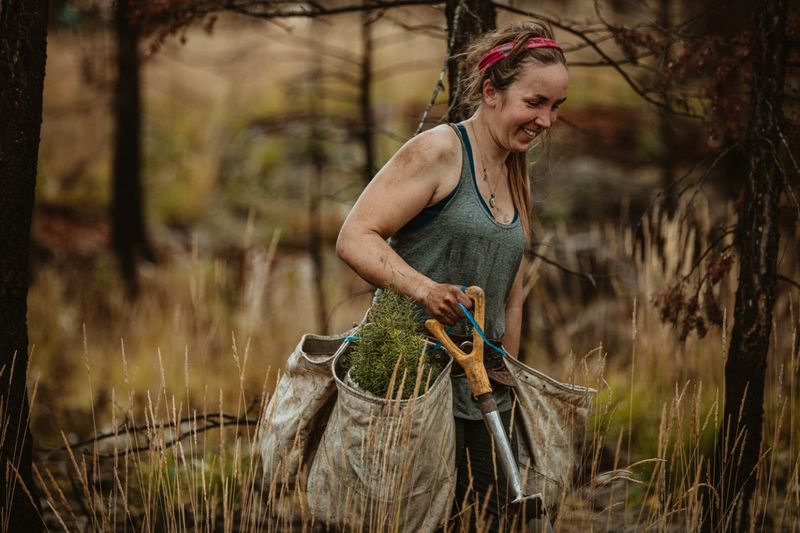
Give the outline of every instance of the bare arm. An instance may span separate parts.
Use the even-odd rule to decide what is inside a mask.
[[[523,294],[523,282],[524,260],[523,257],[513,283],[506,306],[505,313],[505,332],[503,340],[503,345],[510,355],[517,359],[519,351],[521,330],[522,310],[524,301]]]
[[[424,133],[407,142],[381,170],[364,190],[343,224],[337,242],[337,255],[369,283],[379,287],[391,285],[399,292],[413,298],[428,309],[432,316],[447,324],[452,324],[461,319],[461,312],[457,305],[459,301],[470,307],[471,301],[454,285],[437,283],[411,267],[385,241],[427,206],[444,197],[457,183],[461,155],[459,141],[450,128],[443,126]]]

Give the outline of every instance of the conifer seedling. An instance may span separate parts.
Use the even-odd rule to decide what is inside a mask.
[[[390,287],[383,291],[381,297],[371,310],[367,322],[360,329],[358,335],[359,339],[349,357],[350,376],[361,389],[380,397],[409,399],[413,395],[418,373],[422,372],[420,384],[417,394],[423,394],[443,370],[445,365],[442,361],[428,356],[426,338],[419,332],[413,299],[398,293]]]

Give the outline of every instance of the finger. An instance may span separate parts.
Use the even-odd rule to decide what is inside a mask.
[[[452,326],[457,322],[450,316],[446,315],[442,315],[440,322],[448,326]]]
[[[452,315],[448,314],[446,310],[442,310],[441,312],[437,312],[434,316],[438,321],[446,325],[453,325],[453,320]]]
[[[466,316],[465,311],[466,308],[467,312],[470,308],[468,302],[464,302],[459,300],[453,304],[452,309],[459,319],[461,319]]]
[[[454,285],[452,286],[455,290],[453,294],[455,295],[456,301],[462,304],[469,309],[473,308],[472,307],[472,300],[466,295],[464,291],[462,291],[460,287]]]
[[[461,321],[463,317],[460,308],[457,307],[457,304],[448,309],[447,313],[451,321],[451,326]]]

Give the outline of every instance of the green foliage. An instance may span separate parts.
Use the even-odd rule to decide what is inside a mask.
[[[407,399],[413,396],[418,373],[422,371],[419,393],[424,393],[443,369],[444,365],[426,355],[426,341],[424,336],[418,333],[413,300],[389,288],[383,292],[382,297],[370,313],[369,321],[359,329],[359,340],[349,358],[351,376],[361,389],[381,397],[386,397],[396,368],[396,376],[389,396],[395,398],[402,383],[402,398]]]

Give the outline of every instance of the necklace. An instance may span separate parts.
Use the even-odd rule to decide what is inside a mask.
[[[495,191],[500,180],[499,180],[492,186],[488,179],[488,175],[482,151],[480,148],[474,126],[471,122],[470,126],[472,130],[473,136],[475,140],[475,144],[480,157],[483,174],[483,178],[490,190],[490,194],[489,203],[490,207],[494,209],[496,206],[496,202]]]

